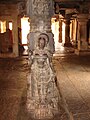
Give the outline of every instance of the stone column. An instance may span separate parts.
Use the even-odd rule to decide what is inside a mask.
[[[19,54],[18,51],[18,30],[17,17],[14,17],[13,20],[13,28],[12,32],[13,36],[13,53],[16,58]]]
[[[59,43],[62,43],[62,20],[59,19]]]
[[[21,21],[21,16],[18,16],[17,22],[18,26],[18,38],[20,39],[17,41],[21,43],[18,44],[22,43],[22,34]],[[21,41],[19,41],[19,40],[20,40]]]
[[[75,51],[76,54],[86,54],[86,52],[88,49],[87,35],[87,27],[88,15],[86,14],[80,14],[77,16],[78,26],[77,37],[78,41],[78,45],[76,50]]]
[[[73,21],[71,21],[70,28],[70,39],[73,40],[73,31],[74,33],[73,26]]]
[[[9,29],[9,22],[10,21],[6,20],[6,29]]]
[[[66,18],[64,22],[65,22],[65,41],[64,46],[67,47],[71,47],[72,45],[70,41],[70,19],[68,18]]]
[[[18,16],[18,21],[17,19],[18,27],[21,28],[21,16]]]
[[[29,17],[30,15],[30,33],[28,36],[29,57],[30,72],[28,75],[28,83],[27,96],[27,100],[26,104],[27,110],[30,115],[32,119],[51,119],[55,116],[54,115],[58,114],[59,110],[57,109],[59,108],[58,105],[59,99],[58,101],[59,95],[58,90],[57,90],[55,82],[55,74],[53,68],[54,70],[52,63],[52,56],[55,50],[54,45],[53,35],[51,29],[51,18],[53,14],[53,0],[28,0],[27,3],[27,13]]]
[[[75,18],[74,23],[74,34],[75,46],[77,46],[77,20]]]
[[[90,26],[89,28],[89,46],[90,44]]]

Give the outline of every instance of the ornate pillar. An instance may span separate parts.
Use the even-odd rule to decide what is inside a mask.
[[[32,119],[50,119],[54,117],[54,115],[58,114],[58,109],[59,95],[55,82],[56,77],[54,71],[52,63],[52,56],[54,52],[54,44],[53,35],[51,31],[51,18],[53,14],[53,0],[28,0],[27,3],[27,12],[30,17],[30,33],[28,36],[29,55],[29,58],[30,72],[28,75],[28,81],[27,96],[27,100],[26,104],[27,110],[30,115]]]
[[[88,47],[87,34],[87,27],[88,15],[86,14],[80,14],[77,16],[78,26],[77,37],[78,41],[78,45],[76,50],[75,51],[76,54],[86,54],[87,49],[88,51]]]
[[[67,47],[71,47],[72,45],[70,41],[70,19],[68,18],[66,18],[64,22],[65,22],[65,41],[64,46]]]

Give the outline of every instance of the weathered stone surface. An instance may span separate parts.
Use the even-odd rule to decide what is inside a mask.
[[[41,0],[43,1],[39,0],[27,0],[27,14],[31,17],[43,17],[41,18],[46,17],[50,15],[51,16],[53,15],[53,11],[54,5],[53,7],[54,3],[53,5],[53,0],[48,0],[50,1],[46,0]]]
[[[50,119],[54,117],[55,115],[59,113],[59,94],[55,81],[56,77],[53,69],[52,62],[52,56],[54,52],[54,43],[53,36],[51,32],[51,18],[53,11],[53,1],[51,0],[50,1],[46,0],[28,0],[27,3],[27,12],[31,19],[30,26],[30,35],[29,33],[30,38],[28,37],[29,56],[30,73],[28,75],[28,80],[27,99],[27,108],[28,114],[30,114],[32,119]]]
[[[54,117],[54,115],[58,114],[59,112],[59,93],[55,83],[56,77],[54,71],[54,69],[52,65],[52,55],[53,53],[51,48],[50,50],[49,42],[49,38],[47,34],[43,33],[39,35],[37,41],[34,42],[36,42],[36,46],[32,52],[29,60],[31,68],[31,70],[28,76],[28,81],[27,98],[27,109],[28,113],[30,113],[32,118],[37,119],[50,119]]]

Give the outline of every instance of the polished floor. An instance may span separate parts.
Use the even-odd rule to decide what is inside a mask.
[[[65,109],[65,112],[63,112],[59,119],[60,120],[90,120],[90,56],[78,56],[74,54],[74,50],[72,48],[70,49],[62,49],[64,48],[57,50],[53,58],[53,63],[55,68],[60,90],[61,95],[63,98],[63,105]],[[29,70],[28,67],[28,57],[26,56],[22,56],[20,57],[11,59],[9,58],[0,58],[0,120],[30,120],[25,115],[27,114],[24,112],[22,112],[22,108],[23,110],[25,105],[25,100],[26,92],[25,92],[27,85],[27,75]],[[72,118],[66,118],[65,116],[67,112],[68,115],[72,115]]]

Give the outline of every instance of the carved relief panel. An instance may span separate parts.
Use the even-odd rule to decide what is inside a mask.
[[[39,17],[44,16],[52,16],[53,14],[53,1],[51,0],[28,0],[27,3],[27,14],[30,16],[35,16],[33,15],[37,16],[41,16]]]

